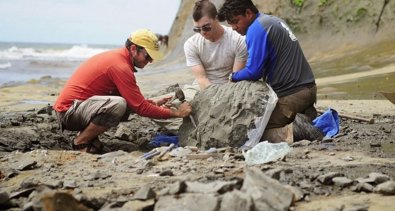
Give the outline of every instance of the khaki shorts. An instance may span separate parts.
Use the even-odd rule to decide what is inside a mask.
[[[316,85],[312,85],[303,89],[293,94],[279,98],[275,108],[272,113],[267,126],[266,129],[277,128],[284,127],[284,126],[293,122],[297,113],[301,113],[306,114],[310,121],[311,121],[315,118],[317,114],[314,105],[316,102],[317,97],[316,92],[317,94],[317,89]]]
[[[121,97],[117,96],[94,96],[84,101],[75,100],[72,106],[65,112],[57,113],[58,117],[62,130],[81,131],[85,129],[91,122],[97,125],[108,127],[113,127],[118,125],[121,120],[128,117],[130,112],[127,108],[127,104],[125,99]]]

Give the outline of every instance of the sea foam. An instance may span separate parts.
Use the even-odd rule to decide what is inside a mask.
[[[7,69],[12,66],[10,62],[6,62],[8,63],[0,63],[0,69]]]
[[[7,49],[0,50],[0,60],[61,60],[76,61],[80,61],[90,57],[94,55],[108,50],[104,48],[94,48],[87,45],[75,45],[68,48],[35,48],[27,47],[25,48],[13,46]],[[5,66],[7,64],[0,64]]]

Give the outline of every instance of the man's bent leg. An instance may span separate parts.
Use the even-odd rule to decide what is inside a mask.
[[[65,114],[62,122],[65,129],[72,130],[76,130],[81,132],[74,141],[74,145],[85,144],[89,144],[97,138],[97,136],[104,132],[109,128],[118,125],[120,121],[124,115],[126,111],[127,106],[126,102],[122,97],[114,96],[94,96],[82,102],[78,102],[71,108]]]
[[[315,118],[314,115],[316,115],[314,112],[315,109],[311,109],[311,107],[314,108],[314,104],[316,101],[316,85],[308,88],[307,87],[293,94],[279,98],[276,106],[268,122],[267,129],[283,127],[293,122],[297,113],[302,113],[309,112],[309,118]]]
[[[97,137],[101,134],[105,132],[108,128],[108,127],[97,125],[91,122],[76,138],[74,141],[74,144],[77,145],[84,144],[88,144]]]

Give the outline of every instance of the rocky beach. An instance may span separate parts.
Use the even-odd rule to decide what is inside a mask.
[[[329,1],[312,2],[306,0],[300,7],[287,0],[258,2],[260,10],[284,18],[294,29],[312,66],[317,79],[318,94],[317,109],[323,111],[332,108],[340,113],[340,131],[335,137],[318,140],[304,140],[290,144],[291,150],[285,157],[265,164],[247,165],[242,150],[232,147],[225,147],[208,150],[190,146],[179,147],[164,153],[168,148],[164,146],[156,148],[164,155],[147,159],[141,158],[154,148],[149,142],[158,134],[167,134],[152,120],[131,114],[129,120],[106,132],[98,138],[112,151],[101,156],[71,150],[71,143],[77,132],[60,131],[55,115],[47,107],[47,103],[52,104],[66,81],[50,75],[19,84],[1,86],[0,92],[0,210],[208,210],[245,210],[372,211],[391,211],[395,209],[395,106],[378,92],[395,90],[395,50],[392,24],[395,18],[392,10],[395,6],[395,1],[349,1],[340,3]],[[193,79],[192,73],[186,68],[181,44],[193,33],[190,14],[193,4],[193,0],[183,0],[172,28],[165,61],[151,65],[135,74],[142,92],[148,98],[173,91],[168,88],[177,83],[181,85],[191,83]],[[223,1],[214,1],[218,6]]]

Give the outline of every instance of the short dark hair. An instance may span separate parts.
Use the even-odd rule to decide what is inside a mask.
[[[225,0],[225,1],[222,6],[219,10],[218,17],[219,21],[223,22],[224,21],[229,21],[234,17],[240,15],[245,15],[247,9],[249,9],[256,14],[260,12],[251,0]]]
[[[193,9],[193,18],[195,22],[199,21],[202,17],[207,15],[208,16],[213,19],[215,19],[217,15],[217,10],[214,4],[208,0],[197,0]]]
[[[130,46],[132,45],[136,45],[138,51],[144,48],[140,46],[135,44],[131,41],[130,41],[129,37],[125,42],[125,47],[129,50],[130,50]]]
[[[129,50],[130,50],[130,46],[134,44],[135,43],[131,42],[129,38],[125,41],[125,47]]]

